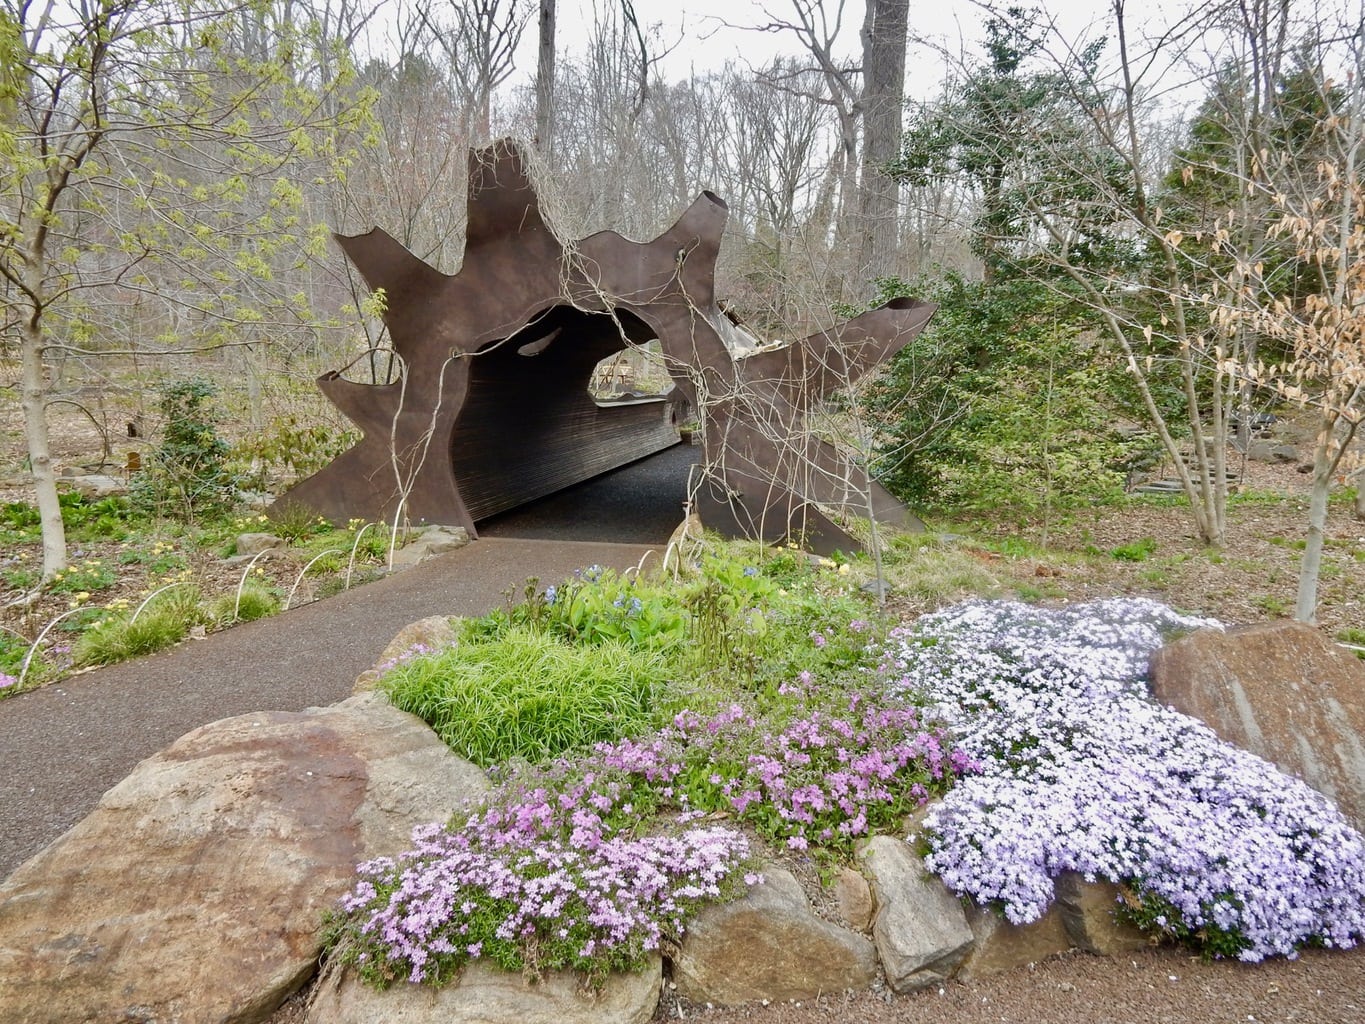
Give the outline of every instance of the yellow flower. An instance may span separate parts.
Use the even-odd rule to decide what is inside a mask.
[[[850,571],[850,567],[847,563],[839,565],[838,572],[841,575],[847,575]]]

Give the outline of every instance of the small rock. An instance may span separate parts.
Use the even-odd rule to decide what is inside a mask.
[[[1134,926],[1118,919],[1119,893],[1117,886],[1104,881],[1088,882],[1076,872],[1064,872],[1055,880],[1056,906],[1071,943],[1084,951],[1099,955],[1110,956],[1147,948],[1151,945],[1150,939]]]
[[[752,1000],[795,1000],[813,998],[820,994],[867,987],[876,976],[876,952],[872,943],[860,935],[815,916],[797,879],[787,870],[770,866],[764,870],[765,880],[737,901],[704,909],[688,928],[673,963],[673,976],[681,995],[696,1002],[733,1005]]]
[[[870,928],[875,910],[875,906],[870,885],[860,872],[850,867],[843,867],[834,882],[834,895],[839,915],[847,926],[858,932],[865,932]]]
[[[129,490],[122,480],[107,475],[97,474],[90,474],[72,477],[69,481],[71,488],[86,498],[99,499],[116,495],[126,494]]]
[[[453,644],[458,636],[453,620],[447,616],[430,616],[402,628],[380,655],[373,667],[361,673],[354,684],[353,692],[358,693],[373,689],[382,675],[405,655],[417,648],[426,648],[434,650]]]
[[[966,919],[974,937],[974,947],[957,975],[963,980],[986,977],[1040,961],[1050,956],[1067,951],[1073,945],[1066,930],[1059,907],[1054,903],[1038,921],[1025,925],[1015,925],[993,910],[972,905],[966,912]]]
[[[395,569],[413,566],[431,557],[464,547],[470,542],[467,530],[459,526],[442,526],[438,525],[424,528],[409,542],[394,552],[393,565]]]
[[[238,536],[236,542],[236,559],[249,559],[267,551],[282,550],[287,546],[283,538],[267,533],[245,533]]]
[[[939,983],[951,977],[970,952],[975,938],[966,920],[959,900],[936,878],[929,874],[908,843],[886,836],[876,836],[863,847],[859,855],[870,877],[878,910],[873,926],[873,937],[891,988],[901,994]]]

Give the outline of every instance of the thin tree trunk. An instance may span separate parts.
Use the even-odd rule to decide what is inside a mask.
[[[895,258],[898,248],[898,184],[883,170],[896,156],[901,142],[905,62],[908,26],[908,0],[867,0],[867,15],[863,27],[864,85],[862,100],[864,139],[859,210],[861,235],[860,270],[873,276],[890,276],[896,272]]]
[[[556,0],[540,0],[538,59],[536,83],[536,130],[535,143],[542,155],[548,158],[553,150],[553,99],[554,93]]]
[[[27,446],[40,518],[43,553],[43,579],[47,580],[67,566],[67,551],[62,516],[56,488],[54,468],[51,461],[46,410],[47,387],[44,379],[42,329],[36,318],[25,323],[22,340],[21,401]]]
[[[1330,475],[1319,472],[1320,464],[1325,457],[1320,442],[1311,489],[1309,519],[1305,546],[1301,560],[1295,616],[1298,621],[1312,624],[1316,622],[1317,592],[1324,543],[1327,512],[1331,481]]]

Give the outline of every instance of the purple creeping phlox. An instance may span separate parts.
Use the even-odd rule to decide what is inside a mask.
[[[397,859],[382,858],[359,866],[360,881],[340,903],[359,951],[350,954],[366,981],[383,985],[395,980],[443,982],[466,961],[486,956],[507,970],[578,969],[597,979],[610,970],[639,969],[648,950],[657,949],[664,934],[680,934],[688,918],[704,903],[720,899],[749,852],[744,836],[721,827],[686,827],[671,834],[636,837],[620,834],[603,839],[590,849],[579,849],[563,836],[541,835],[529,845],[501,829],[499,819],[474,816],[458,831],[431,824],[413,831],[414,848]]]
[[[1307,943],[1349,948],[1365,935],[1365,842],[1328,800],[1258,757],[1222,742],[1206,726],[1150,699],[1144,682],[1149,657],[1169,633],[1219,624],[1178,614],[1153,601],[1120,599],[1050,610],[1014,603],[971,602],[928,616],[891,634],[888,649],[908,688],[951,725],[953,733],[982,770],[960,782],[926,817],[930,867],[955,891],[1001,907],[1008,920],[1021,924],[1040,918],[1054,896],[1053,879],[1066,870],[1127,885],[1140,903],[1132,915],[1140,925],[1200,945],[1209,953],[1256,961],[1270,955],[1290,955]]]
[[[696,807],[727,812],[754,824],[766,836],[796,851],[814,848],[849,852],[858,838],[895,827],[906,813],[949,788],[957,776],[971,768],[969,757],[949,743],[941,726],[927,723],[919,708],[883,693],[855,691],[817,684],[804,672],[799,680],[780,688],[785,714],[769,721],[757,720],[737,703],[706,718],[691,712],[680,713],[664,736],[682,750],[678,787]]]

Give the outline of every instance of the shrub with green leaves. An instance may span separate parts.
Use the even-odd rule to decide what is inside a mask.
[[[98,665],[111,664],[164,649],[184,639],[192,627],[204,621],[198,588],[190,585],[172,587],[151,598],[149,602],[138,609],[113,611],[96,621],[80,635],[72,650],[73,663],[77,665]]]
[[[219,436],[210,400],[217,393],[214,385],[204,378],[195,377],[168,385],[161,392],[160,409],[165,420],[162,441],[132,480],[130,492],[133,507],[143,514],[191,522],[223,515],[235,501],[235,482],[227,467],[228,444]]]
[[[208,621],[217,627],[224,627],[237,622],[249,622],[276,614],[281,608],[281,598],[274,590],[258,583],[249,582],[239,589],[221,595],[213,601],[207,614]]]

